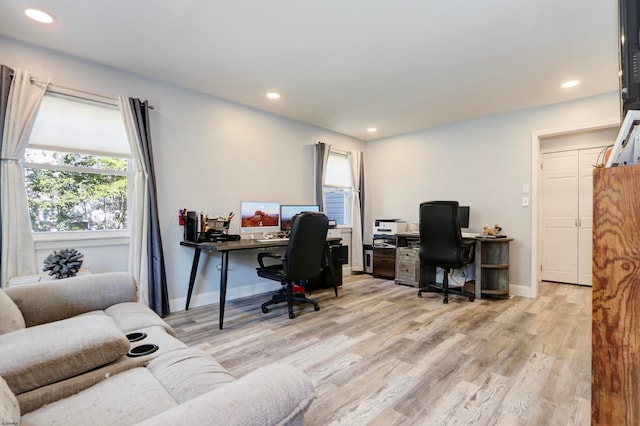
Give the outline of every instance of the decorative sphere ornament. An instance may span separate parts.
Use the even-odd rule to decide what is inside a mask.
[[[83,262],[83,254],[75,249],[66,248],[64,249],[56,250],[47,257],[44,261],[44,266],[43,271],[48,271],[49,275],[54,276],[58,279],[71,277],[75,276],[80,269]]]

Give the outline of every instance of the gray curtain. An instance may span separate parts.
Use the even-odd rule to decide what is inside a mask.
[[[14,70],[5,65],[0,65],[0,152],[2,149],[4,125],[8,101],[10,87]],[[1,230],[2,218],[0,214],[0,253],[2,250],[2,239]],[[0,259],[0,269],[2,264],[2,259]]]
[[[163,318],[170,313],[168,294],[166,280],[165,266],[158,213],[156,185],[149,119],[149,106],[147,101],[143,102],[139,99],[129,98],[141,146],[141,155],[148,171],[149,215],[148,244],[148,295],[149,307]]]
[[[360,198],[359,199],[360,203],[361,227],[361,235],[364,235],[365,205],[365,190],[364,167],[364,155],[361,154],[359,182]]]
[[[323,189],[324,177],[326,169],[326,163],[328,158],[330,145],[326,144],[322,142],[318,142],[316,146],[316,167],[315,190],[316,202],[320,207],[320,211],[324,211],[324,202]]]

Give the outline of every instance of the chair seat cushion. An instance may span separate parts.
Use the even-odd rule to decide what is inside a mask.
[[[128,339],[116,326],[111,318],[99,315],[72,318],[23,329],[0,335],[0,345],[2,352],[0,359],[0,374],[16,395],[43,386],[81,374],[116,360],[126,354],[130,347]]]

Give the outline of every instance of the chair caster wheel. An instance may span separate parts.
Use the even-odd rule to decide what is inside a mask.
[[[475,296],[471,296],[470,298],[469,296],[469,301],[472,302],[474,302],[475,298]]]
[[[446,297],[444,298],[443,299],[443,304],[448,304],[448,298]]]
[[[295,318],[295,314],[293,313],[289,313],[289,317],[290,319],[294,319]]]
[[[265,307],[263,307],[261,308],[261,309],[263,313],[267,313],[271,311],[267,308]]]
[[[418,297],[421,298],[422,298],[422,292],[420,291],[418,291]]]
[[[316,305],[315,307],[314,305],[314,311],[319,311],[320,309],[320,307]]]

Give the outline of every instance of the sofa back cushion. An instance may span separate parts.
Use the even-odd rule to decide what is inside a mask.
[[[13,331],[25,328],[25,322],[21,312],[17,306],[9,296],[0,288],[0,335]]]
[[[20,424],[20,408],[17,399],[8,386],[4,379],[0,375],[0,420],[2,425],[16,425]]]

